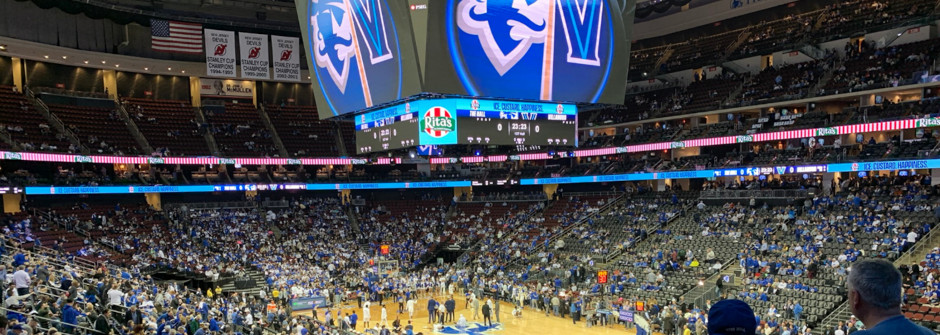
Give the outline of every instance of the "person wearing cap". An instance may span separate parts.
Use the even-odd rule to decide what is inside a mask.
[[[754,317],[754,313],[750,306],[742,300],[730,299],[728,300],[722,300],[714,304],[709,311],[707,327],[709,335],[754,335],[757,327],[757,322]]]
[[[902,280],[900,271],[891,263],[880,259],[875,260],[862,260],[853,264],[847,280],[848,292],[848,303],[852,314],[862,321],[867,329],[856,332],[852,335],[884,335],[893,334],[920,335],[935,334],[934,332],[905,318],[901,311],[902,295]]]

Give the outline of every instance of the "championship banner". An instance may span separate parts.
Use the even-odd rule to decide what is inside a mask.
[[[268,35],[238,32],[239,39],[241,70],[241,77],[249,79],[260,79],[265,80],[270,79],[269,64],[270,66]]]
[[[301,81],[300,60],[298,51],[299,49],[299,39],[294,37],[287,37],[271,35],[271,43],[273,59],[274,76],[274,80]]]
[[[236,63],[235,54],[235,33],[232,31],[225,31],[205,29],[205,43],[206,51],[207,77],[223,77],[232,78],[236,77],[236,72],[235,67]]]

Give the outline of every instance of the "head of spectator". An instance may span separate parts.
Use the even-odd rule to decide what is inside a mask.
[[[708,313],[708,325],[707,327],[709,335],[754,335],[757,328],[757,323],[752,309],[746,302],[734,299],[720,301],[712,306]]]
[[[847,280],[848,290],[848,301],[851,312],[869,328],[858,335],[885,334],[934,334],[933,332],[906,319],[901,312],[902,282],[900,271],[891,263],[884,260],[879,259],[875,260],[862,260],[853,264]]]

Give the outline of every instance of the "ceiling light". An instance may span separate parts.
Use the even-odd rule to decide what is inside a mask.
[[[184,70],[180,71],[184,74],[187,72]]]
[[[119,64],[115,64],[115,66],[116,68],[120,66]]]
[[[106,64],[106,61],[102,60],[104,61],[101,61],[102,64]]]
[[[145,71],[149,71],[149,68],[147,67],[144,68]]]
[[[169,70],[167,71],[172,71],[172,68],[170,67],[166,68]]]
[[[89,64],[89,61],[85,60],[84,63],[85,64]]]
[[[5,44],[0,44],[0,51],[6,51],[7,49],[7,45]]]
[[[65,56],[62,56],[62,59],[66,59],[69,57]]]
[[[46,59],[49,59],[49,56],[48,55],[44,55],[45,60]]]

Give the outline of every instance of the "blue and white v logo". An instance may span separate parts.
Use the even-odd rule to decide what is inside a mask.
[[[568,44],[567,61],[571,63],[595,66],[600,66],[600,59],[599,54],[604,2],[593,0],[556,0]]]
[[[310,24],[313,29],[311,38],[315,45],[313,57],[317,66],[327,70],[331,78],[341,92],[345,92],[346,85],[351,63],[351,59],[355,57],[356,52],[354,44],[352,27],[342,2],[338,0],[314,0],[313,3],[323,5],[316,8],[319,10],[310,17]]]
[[[369,51],[371,64],[377,64],[390,59],[393,57],[388,39],[388,34],[386,28],[384,15],[378,0],[349,0],[351,9],[355,17],[356,26],[366,42],[366,47]]]

